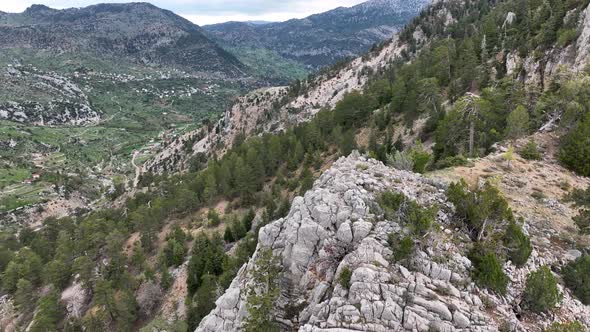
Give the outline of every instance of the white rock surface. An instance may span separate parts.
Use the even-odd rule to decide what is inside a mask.
[[[275,315],[279,321],[288,323],[283,330],[298,330],[302,332],[370,331],[496,331],[503,322],[513,322],[517,331],[539,330],[518,321],[511,306],[519,304],[519,295],[526,275],[540,263],[534,258],[523,270],[507,265],[506,270],[513,281],[506,298],[498,297],[470,283],[469,270],[471,263],[465,256],[470,241],[466,234],[456,231],[450,234],[436,231],[422,240],[422,251],[418,250],[407,267],[392,262],[392,253],[387,242],[388,234],[403,232],[405,228],[396,221],[383,220],[376,211],[375,197],[384,190],[398,191],[426,206],[436,204],[441,208],[436,221],[443,228],[452,229],[451,207],[439,189],[443,184],[411,173],[389,169],[379,162],[366,159],[354,153],[349,157],[340,159],[317,180],[312,190],[294,200],[288,216],[264,227],[260,232],[258,248],[251,262],[242,268],[230,287],[217,302],[217,307],[201,323],[196,331],[239,331],[243,320],[247,315],[245,291],[250,283],[249,272],[253,267],[253,261],[262,248],[271,248],[283,267],[281,278],[282,292]],[[589,307],[574,303],[568,294],[560,312],[567,312],[560,319],[590,316]],[[282,311],[286,303],[304,303],[298,320],[286,321]],[[337,278],[346,265],[352,272],[349,290],[342,288]],[[547,326],[552,320],[548,317],[534,322],[536,327]],[[483,297],[487,303],[496,303],[496,309],[485,308]]]

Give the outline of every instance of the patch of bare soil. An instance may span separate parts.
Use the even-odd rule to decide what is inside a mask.
[[[458,181],[463,178],[471,185],[476,185],[486,180],[493,181],[503,193],[517,215],[525,218],[529,223],[532,229],[540,233],[536,238],[545,243],[540,243],[547,246],[556,245],[568,246],[575,241],[584,244],[590,243],[589,236],[583,237],[577,234],[577,230],[572,218],[578,213],[570,203],[564,202],[564,198],[573,188],[586,189],[590,184],[590,179],[579,176],[561,166],[557,160],[558,138],[555,133],[540,133],[531,136],[540,147],[543,153],[543,159],[539,161],[528,161],[520,157],[517,153],[522,146],[528,142],[528,138],[514,142],[515,149],[514,160],[506,161],[505,152],[495,153],[484,158],[473,160],[473,165],[466,167],[460,167],[434,172],[429,176],[441,178],[451,181]],[[501,151],[507,151],[507,144],[498,148]],[[557,241],[556,238],[567,241]],[[549,238],[551,243],[546,243]]]
[[[160,310],[163,317],[172,318],[179,320],[184,320],[186,317],[186,309],[185,300],[188,294],[187,281],[188,274],[187,271],[187,264],[185,263],[175,270],[173,272],[174,282],[165,296]]]

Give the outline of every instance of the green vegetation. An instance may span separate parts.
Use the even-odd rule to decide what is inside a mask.
[[[14,65],[14,59],[18,58],[23,65],[18,69],[26,72],[0,88],[0,96],[4,96],[3,100],[25,103],[37,102],[43,105],[57,99],[63,99],[62,88],[45,88],[38,82],[40,77],[46,77],[43,82],[51,85],[54,80],[78,86],[81,90],[71,97],[101,113],[101,122],[95,125],[83,126],[68,125],[48,127],[0,120],[0,143],[3,147],[0,151],[0,186],[4,193],[0,195],[0,213],[31,205],[56,197],[52,186],[60,186],[70,178],[74,177],[84,181],[74,189],[90,200],[98,199],[107,189],[94,175],[121,178],[135,171],[129,163],[133,150],[141,150],[145,152],[135,161],[139,163],[156,148],[157,144],[218,118],[221,111],[231,104],[233,98],[250,88],[242,83],[222,80],[194,78],[175,71],[164,72],[157,69],[130,63],[124,60],[115,62],[108,58],[100,59],[88,54],[53,54],[11,49],[0,55],[0,66]],[[42,169],[43,177],[31,185],[20,184],[23,180],[30,179],[32,171]],[[123,189],[124,183],[119,183],[119,188]]]
[[[586,332],[586,328],[578,321],[572,321],[574,322],[562,323],[554,323],[544,330],[544,332]]]
[[[393,258],[394,262],[404,262],[411,257],[415,250],[414,240],[410,236],[401,237],[397,234],[392,233],[388,235],[388,242],[393,252]]]
[[[590,113],[588,113],[584,120],[580,121],[569,134],[563,137],[559,154],[560,160],[568,167],[583,176],[590,176]]]
[[[539,150],[538,146],[535,141],[531,139],[528,142],[519,152],[520,156],[525,159],[528,160],[541,160],[542,156]]]
[[[341,286],[342,287],[348,290],[349,289],[351,284],[350,283],[352,275],[352,272],[348,266],[344,266],[346,267],[343,267],[338,277],[338,282]]]
[[[379,203],[382,209],[384,210],[385,218],[392,220],[396,219],[405,222],[417,236],[424,235],[430,228],[435,219],[438,209],[434,207],[428,208],[423,208],[417,202],[410,200],[401,193],[391,192],[384,192],[379,199]]]
[[[407,199],[403,194],[395,192],[390,191],[386,191],[379,197],[378,201],[381,207],[384,210],[386,219],[392,219],[396,216],[400,209]]]
[[[528,134],[530,126],[529,121],[530,121],[529,114],[526,108],[522,105],[518,105],[508,116],[506,120],[507,121],[505,137],[512,139],[516,139],[524,136]]]
[[[469,253],[469,258],[473,264],[472,276],[478,285],[485,287],[501,295],[505,294],[509,280],[508,276],[503,271],[501,262],[495,253],[486,250],[481,247],[477,247]]]
[[[508,259],[514,264],[519,267],[521,267],[525,265],[533,250],[530,240],[524,233],[522,230],[522,228],[513,221],[511,221],[508,226],[505,232],[503,239],[504,247],[506,248]]]
[[[479,285],[503,295],[506,291],[509,280],[502,268],[504,254],[517,266],[523,266],[528,260],[532,251],[532,246],[529,239],[522,230],[521,226],[516,224],[513,213],[509,208],[507,202],[502,196],[499,190],[493,186],[490,182],[486,182],[482,187],[470,191],[465,180],[456,183],[452,183],[447,190],[447,198],[455,207],[455,217],[466,227],[475,243],[474,248],[470,251],[469,256],[473,264],[472,277]]]
[[[565,198],[570,201],[574,202],[575,206],[579,208],[579,215],[574,217],[574,221],[580,233],[584,235],[590,234],[590,188],[583,190],[576,189],[572,193]]]
[[[252,69],[257,75],[274,80],[278,80],[278,82],[289,82],[296,79],[303,79],[308,76],[308,71],[304,65],[292,60],[285,58],[273,51],[265,48],[243,47],[227,48],[233,54],[243,63]]]
[[[586,305],[590,304],[590,255],[585,255],[566,265],[562,270],[562,274],[566,285],[579,300]]]
[[[32,175],[30,169],[20,168],[15,169],[0,169],[0,188],[3,188],[10,184],[19,183],[27,179],[30,179]]]
[[[447,197],[450,202],[454,204],[456,211],[456,215],[463,223],[467,228],[473,239],[482,240],[490,237],[499,223],[515,220],[513,214],[509,207],[507,202],[502,196],[499,190],[487,181],[482,188],[478,188],[474,190],[469,190],[467,183],[462,179],[460,182],[451,184],[447,191]]]
[[[544,312],[553,309],[558,303],[562,297],[557,287],[557,282],[550,269],[546,266],[542,266],[536,271],[530,273],[527,278],[526,285],[523,295],[523,299],[527,308],[532,311],[537,312]]]
[[[251,270],[253,284],[248,291],[246,306],[249,314],[245,319],[243,327],[245,332],[270,331],[268,332],[279,331],[274,314],[275,303],[280,293],[278,277],[281,271],[278,258],[274,256],[271,249],[263,249],[258,254],[253,272]]]
[[[135,195],[120,209],[106,209],[71,218],[45,220],[39,232],[24,230],[18,238],[0,234],[0,267],[3,291],[14,295],[21,307],[26,296],[39,297],[41,287],[52,291],[39,298],[34,325],[38,330],[56,330],[63,314],[55,295],[79,273],[84,286],[93,292],[91,308],[81,320],[88,330],[131,330],[140,317],[133,295],[145,281],[154,281],[167,290],[173,283],[169,268],[180,264],[189,255],[188,271],[187,326],[192,331],[213,306],[218,292],[225,289],[256,248],[257,229],[252,229],[252,213],[240,220],[239,214],[246,210],[262,212],[259,227],[287,213],[293,194],[308,189],[323,161],[358,148],[401,169],[424,172],[432,168],[466,164],[466,157],[484,156],[495,142],[508,138],[516,138],[537,129],[557,111],[563,114],[559,130],[565,133],[560,154],[563,163],[583,175],[587,164],[588,91],[587,77],[557,77],[544,92],[523,85],[519,77],[509,76],[494,54],[519,52],[522,56],[543,52],[557,41],[563,45],[571,42],[572,29],[587,1],[506,1],[492,3],[484,1],[467,1],[462,7],[455,3],[442,3],[458,21],[443,29],[445,17],[422,16],[400,34],[409,46],[403,57],[415,56],[411,62],[397,61],[373,75],[364,91],[350,93],[331,110],[321,110],[313,120],[276,135],[263,135],[240,141],[221,158],[196,158],[189,173],[159,176],[145,173],[140,182],[148,189]],[[114,169],[128,161],[129,154],[166,129],[173,137],[190,128],[190,124],[214,117],[243,87],[238,83],[223,86],[215,93],[183,96],[164,93],[168,91],[198,86],[208,83],[191,78],[148,79],[154,90],[142,91],[145,82],[93,79],[76,81],[89,88],[90,101],[105,113],[104,123],[91,128],[48,128],[1,122],[0,141],[16,140],[19,144],[13,149],[2,149],[0,156],[12,162],[0,165],[0,184],[18,189],[15,194],[0,196],[0,209],[8,210],[36,201],[32,198],[45,188],[54,184],[98,195],[86,174],[87,166],[115,160]],[[477,243],[469,256],[473,263],[472,277],[479,285],[504,295],[509,280],[501,268],[505,256],[518,266],[526,264],[531,246],[497,188],[488,183],[471,191],[464,181],[450,186],[447,195],[455,207],[457,220]],[[277,329],[272,315],[278,291],[276,283],[279,272],[271,251],[260,251],[254,273],[256,286],[248,290],[249,317],[244,329],[252,331]],[[424,208],[398,193],[384,193],[379,202],[387,218],[405,223],[412,234],[391,242],[395,261],[403,261],[412,255],[415,237],[428,233],[436,216],[436,208]],[[163,244],[159,242],[163,226],[172,219],[194,217],[197,211],[212,211],[206,218],[185,222],[208,233],[224,223],[226,231],[223,238],[218,234],[195,236],[193,247],[188,251],[189,237],[174,229]],[[587,255],[564,267],[564,282],[584,303],[589,303]],[[407,126],[420,117],[429,117],[423,131],[415,135],[422,141],[435,140],[432,157],[418,144],[404,147],[405,135],[392,129],[402,120]],[[15,187],[33,166],[27,156],[42,151],[50,168],[38,184],[30,187]],[[291,88],[289,99],[306,93],[314,81],[297,81]],[[420,49],[411,32],[418,23],[431,42]],[[137,233],[140,237],[130,258],[124,250],[126,240]],[[367,146],[359,146],[356,135],[369,126],[371,134]],[[223,218],[211,208],[222,201],[228,203],[227,213]],[[508,12],[516,13],[517,19],[500,33]],[[237,242],[234,255],[224,253],[224,244]],[[339,65],[320,74],[333,76]],[[585,219],[578,223],[583,230],[587,228]]]

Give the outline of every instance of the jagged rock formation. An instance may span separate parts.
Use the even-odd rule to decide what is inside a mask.
[[[564,68],[576,72],[584,70],[588,65],[588,57],[590,54],[590,5],[583,12],[580,16],[578,24],[578,36],[576,40],[565,48],[556,45],[552,48],[545,51],[541,57],[530,54],[523,58],[516,51],[506,54],[499,54],[498,58],[505,64],[508,75],[512,75],[517,74],[522,81],[530,85],[539,86],[542,88],[548,88],[551,77],[557,74]],[[513,20],[516,19],[516,14],[510,12],[506,19],[505,24],[510,25]]]
[[[324,13],[318,14],[302,19],[295,19],[284,22],[264,24],[254,24],[246,22],[231,22],[207,26],[203,27],[212,38],[221,44],[230,47],[249,47],[269,49],[284,57],[304,64],[313,69],[332,64],[340,59],[357,56],[369,50],[374,44],[391,38],[396,32],[413,18],[427,5],[432,1],[429,0],[373,0],[348,8],[341,7]]]
[[[471,263],[465,254],[471,245],[470,237],[453,223],[453,208],[444,195],[445,182],[425,178],[415,174],[391,169],[376,161],[370,160],[353,153],[350,157],[340,159],[315,183],[314,188],[301,197],[295,198],[289,215],[266,226],[260,231],[258,248],[249,263],[242,268],[224,295],[217,300],[216,307],[201,323],[196,331],[239,331],[247,315],[247,293],[252,285],[252,273],[257,258],[263,250],[270,249],[279,260],[281,293],[278,302],[276,316],[285,330],[296,330],[304,332],[353,331],[497,331],[499,326],[509,326],[514,331],[537,331],[554,321],[578,319],[588,326],[590,322],[590,308],[573,299],[566,289],[559,309],[551,316],[537,316],[523,320],[519,307],[520,297],[527,274],[541,265],[571,259],[561,248],[536,248],[527,265],[519,269],[507,263],[504,268],[511,280],[507,296],[500,297],[476,286],[469,277]],[[406,266],[391,262],[392,252],[387,242],[388,234],[407,232],[402,220],[385,220],[375,199],[384,189],[400,192],[424,206],[436,205],[440,208],[433,231],[419,240],[422,244]],[[344,288],[338,281],[339,274],[346,268],[352,271],[349,289]],[[287,306],[296,306],[300,310],[294,315],[284,315]]]
[[[127,4],[102,4],[81,8],[58,10],[41,5],[32,6],[22,13],[0,15],[0,49],[25,49],[42,50],[60,53],[87,53],[101,57],[124,58],[144,65],[180,68],[188,72],[207,74],[218,74],[232,77],[243,76],[244,66],[233,56],[222,49],[204,35],[201,28],[173,13],[156,7],[147,3],[131,3]]]

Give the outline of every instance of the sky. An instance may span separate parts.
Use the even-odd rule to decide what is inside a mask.
[[[204,25],[232,21],[285,21],[292,18],[302,18],[317,13],[323,12],[340,6],[349,7],[367,0],[150,0],[152,4],[165,9],[171,10],[198,25]],[[130,1],[124,0],[0,0],[0,11],[9,12],[21,12],[33,4],[41,4],[57,9],[76,7],[82,7],[98,3],[109,3],[136,2],[141,0]]]

